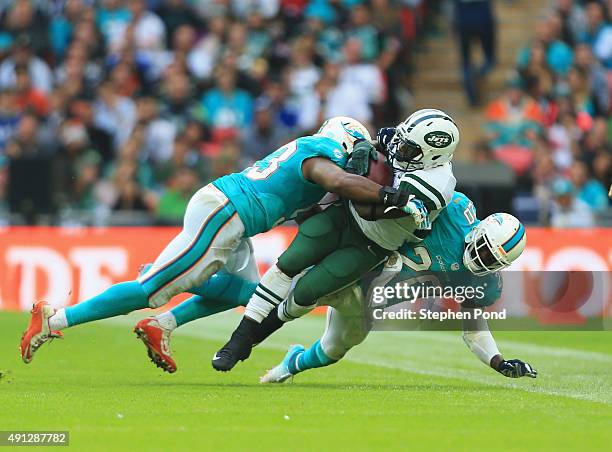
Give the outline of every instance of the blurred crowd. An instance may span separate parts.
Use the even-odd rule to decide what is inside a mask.
[[[325,118],[343,113],[375,126],[397,123],[410,98],[408,88],[413,44],[434,1],[409,0],[0,0],[0,211],[12,213],[12,222],[83,223],[133,222],[178,223],[192,193],[212,179],[242,169],[294,137],[314,131]]]
[[[608,192],[612,179],[612,1],[580,0],[554,0],[548,13],[539,20],[531,38],[518,55],[515,72],[509,78],[505,92],[486,107],[486,120],[487,142],[481,144],[481,151],[509,165],[516,175],[515,208],[523,220],[561,227],[587,227],[598,223],[610,225],[612,221]]]

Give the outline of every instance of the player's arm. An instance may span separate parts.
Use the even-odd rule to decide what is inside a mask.
[[[527,376],[533,378],[537,378],[537,371],[529,364],[518,359],[505,360],[500,352],[494,339],[489,329],[487,321],[481,317],[474,318],[473,309],[462,305],[462,312],[471,311],[472,315],[468,318],[463,320],[463,339],[467,347],[485,364],[507,377],[516,378]]]
[[[390,209],[386,206],[378,204],[371,204],[353,203],[353,206],[358,215],[362,218],[366,220],[372,221],[380,219],[395,219],[411,215],[399,209]]]
[[[320,157],[314,157],[305,160],[302,166],[302,173],[306,179],[341,197],[363,203],[374,204],[382,203],[383,200],[381,192],[384,187],[364,177],[346,172],[334,163],[328,159]]]

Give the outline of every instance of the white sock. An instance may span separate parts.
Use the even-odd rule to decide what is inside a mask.
[[[308,306],[299,305],[294,301],[293,292],[286,300],[281,303],[278,310],[278,318],[284,322],[288,322],[305,315],[311,311],[316,307],[316,304]]]
[[[246,307],[245,315],[259,323],[279,304],[287,297],[292,283],[292,278],[286,275],[275,265],[265,273],[257,287],[255,292],[251,297]]]
[[[167,330],[172,331],[177,328],[177,322],[175,316],[169,311],[160,314],[155,317],[159,323],[161,327]]]
[[[68,327],[67,317],[66,316],[65,310],[66,309],[62,308],[57,310],[55,314],[49,318],[49,325],[51,330],[61,330]]]

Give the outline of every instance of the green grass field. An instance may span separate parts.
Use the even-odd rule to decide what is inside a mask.
[[[258,376],[277,363],[290,343],[309,344],[322,333],[323,318],[306,318],[283,329],[255,351],[250,360],[240,364],[228,375],[213,371],[209,360],[237,323],[237,313],[224,314],[179,328],[172,342],[180,370],[174,375],[164,374],[147,361],[143,345],[136,340],[130,328],[142,314],[81,326],[65,332],[66,338],[42,347],[31,365],[21,363],[18,353],[18,340],[28,318],[26,314],[0,313],[0,430],[69,430],[73,450],[314,450],[359,450],[388,449],[435,450],[609,450],[612,439],[612,332],[496,333],[500,348],[508,358],[516,356],[533,364],[539,370],[539,379],[506,379],[481,364],[465,347],[458,333],[429,332],[425,333],[376,332],[337,365],[300,374],[291,382],[276,386],[259,385]]]

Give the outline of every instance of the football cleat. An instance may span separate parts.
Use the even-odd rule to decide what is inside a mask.
[[[21,337],[20,350],[22,359],[26,364],[32,361],[34,353],[45,343],[54,339],[64,337],[60,331],[51,331],[49,324],[49,318],[55,314],[55,309],[50,306],[47,301],[39,301],[34,304],[30,314],[32,314],[29,325]]]
[[[148,356],[155,365],[168,373],[172,373],[176,372],[177,368],[175,361],[173,360],[170,345],[170,339],[171,331],[166,329],[162,328],[157,319],[150,317],[142,320],[136,324],[134,331],[137,336],[144,344],[147,349]]]
[[[291,373],[289,369],[289,363],[296,360],[299,354],[303,353],[305,350],[304,346],[298,344],[290,346],[282,362],[272,369],[268,370],[266,374],[260,378],[260,383],[282,383],[291,377],[292,377],[296,374]]]

